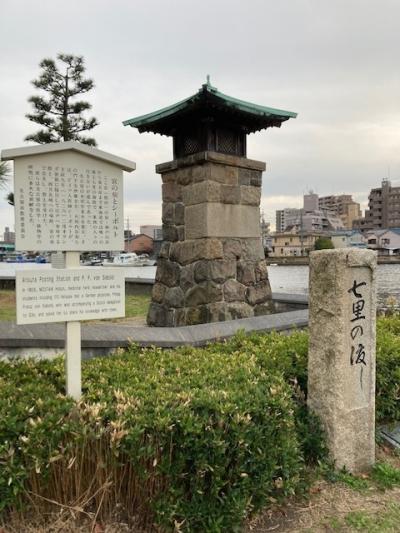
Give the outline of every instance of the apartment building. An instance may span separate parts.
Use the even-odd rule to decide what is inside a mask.
[[[365,232],[377,229],[381,229],[396,228],[400,227],[400,187],[392,187],[391,182],[386,179],[382,181],[382,187],[371,189],[369,196],[368,209],[365,213],[365,217],[354,221],[352,226]]]
[[[297,231],[315,232],[340,230],[346,228],[341,218],[336,211],[326,208],[320,208],[319,203],[319,196],[312,192],[303,196],[303,208],[299,209],[293,208],[288,208],[276,211],[276,232],[282,233],[289,229]]]
[[[272,251],[270,255],[271,257],[304,256],[308,256],[309,252],[314,250],[316,240],[320,237],[326,237],[325,233],[318,232],[308,233],[304,232],[300,234],[290,231],[286,231],[282,233],[276,233],[272,235]]]
[[[276,232],[284,232],[287,226],[293,225],[293,221],[300,217],[301,209],[297,208],[287,208],[276,211]]]
[[[360,208],[360,204],[354,201],[351,195],[332,195],[318,198],[319,209],[324,210],[328,210],[339,216],[345,229],[352,229],[354,220],[361,218],[362,214]]]
[[[3,238],[5,243],[15,243],[15,232],[10,231],[10,229],[9,227],[5,227],[5,232],[4,230]]]

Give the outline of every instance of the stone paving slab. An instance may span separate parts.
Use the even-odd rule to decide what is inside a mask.
[[[395,425],[388,427],[383,427],[380,429],[380,433],[383,439],[392,446],[398,449],[400,449],[400,423],[396,423]]]
[[[226,339],[232,336],[239,330],[250,332],[288,331],[294,328],[305,328],[308,323],[308,309],[294,311],[241,319],[230,321],[170,328],[166,327],[148,327],[119,324],[82,324],[82,348],[106,348],[110,349],[126,346],[133,342],[141,346],[156,346],[168,348],[185,345],[200,346],[218,340]],[[64,348],[65,324],[51,324],[17,325],[11,322],[0,322],[0,348],[12,348],[27,347]]]
[[[301,294],[281,293],[273,292],[272,295],[272,300],[275,302],[279,302],[291,304],[306,305],[308,305],[309,299],[308,295],[306,294]]]

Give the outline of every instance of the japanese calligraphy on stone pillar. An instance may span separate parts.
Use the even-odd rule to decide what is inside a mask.
[[[348,311],[348,335],[349,343],[348,362],[353,383],[352,387],[355,394],[355,399],[356,403],[362,402],[363,397],[369,390],[369,382],[371,358],[371,332],[370,301],[369,301],[371,290],[370,283],[370,276],[367,268],[359,268],[351,278],[348,284],[347,292],[349,296]]]
[[[78,165],[59,160],[53,156],[51,163],[41,161],[42,158],[22,158],[16,162],[18,169],[16,173],[15,193],[17,249],[24,250],[72,251],[91,250],[118,250],[123,248],[123,222],[122,199],[123,195],[122,172],[109,165],[87,158]]]

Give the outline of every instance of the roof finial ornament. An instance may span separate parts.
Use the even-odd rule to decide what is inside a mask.
[[[206,77],[207,86],[211,86],[210,80],[210,76],[208,73]]]

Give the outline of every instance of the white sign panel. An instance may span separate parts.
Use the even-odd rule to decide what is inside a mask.
[[[79,153],[65,151],[21,157],[15,160],[15,182],[14,186],[16,225],[16,249],[21,250],[56,251],[77,251],[122,250],[124,246],[123,235],[123,181],[122,170],[114,165]]]
[[[124,273],[117,269],[110,268],[105,271],[101,268],[82,267],[75,269],[53,269],[49,271],[16,271],[17,324],[25,324],[72,321],[125,317],[125,282]]]

